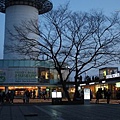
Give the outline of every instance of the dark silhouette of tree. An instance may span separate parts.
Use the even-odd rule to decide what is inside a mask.
[[[72,72],[74,72],[75,84],[75,90],[74,101],[76,97],[79,84],[77,84],[78,82],[77,78],[87,71],[91,70],[92,69],[97,68],[112,62],[118,60],[119,54],[120,49],[118,43],[120,42],[119,19],[119,18],[118,14],[113,15],[110,17],[105,16],[101,11],[93,11],[89,13],[83,12],[73,12],[69,11],[68,6],[69,5],[64,5],[66,6],[61,6],[57,9],[50,12],[44,15],[43,14],[44,19],[41,18],[40,24],[38,26],[38,21],[32,20],[26,23],[27,22],[22,22],[20,26],[14,26],[16,32],[14,33],[9,32],[11,35],[11,39],[14,43],[12,46],[7,46],[9,52],[10,52],[14,51],[18,53],[26,56],[30,59],[40,60],[41,59],[41,55],[44,55],[44,59],[47,60],[52,61],[54,67],[57,71],[60,77],[60,81],[64,90],[65,94],[69,101],[71,101],[69,94],[66,88],[66,83],[70,76]],[[68,67],[69,67],[69,71],[68,74],[64,80],[61,72],[63,68]],[[18,41],[17,44],[14,41]],[[20,44],[18,44],[19,41]]]

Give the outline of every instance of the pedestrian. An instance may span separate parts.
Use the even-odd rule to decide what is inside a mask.
[[[100,92],[99,89],[96,93],[96,103],[99,103],[100,96]]]
[[[34,89],[33,91],[33,99],[35,99],[36,95],[36,91]]]
[[[104,86],[103,95],[104,93],[104,99],[108,98],[106,97],[107,95],[107,90]]]
[[[0,90],[0,105],[2,102],[2,92]]]
[[[5,93],[6,92],[2,91],[2,97],[1,100],[3,104],[5,100]]]
[[[32,90],[30,90],[29,94],[30,92],[30,98],[32,98]]]
[[[40,88],[38,88],[38,97],[40,100],[41,96],[42,93]]]
[[[26,103],[29,103],[30,95],[30,93],[27,89],[26,91]]]
[[[14,97],[14,92],[13,89],[10,93],[10,103],[14,104],[13,103]]]
[[[10,95],[11,91],[8,91],[5,95],[5,97],[6,103],[10,103]]]
[[[47,94],[46,90],[44,90],[43,89],[42,94],[44,101],[46,98],[46,94]]]
[[[23,99],[23,103],[26,103],[26,92],[24,90]]]
[[[119,101],[120,97],[120,89],[118,89],[118,91],[116,93],[116,97]]]
[[[109,88],[106,95],[108,96],[106,96],[107,98],[107,104],[109,104],[111,95],[111,92]]]
[[[84,93],[83,88],[80,93],[80,97],[83,102],[84,99]]]
[[[93,94],[91,90],[90,91],[90,102],[93,98]]]

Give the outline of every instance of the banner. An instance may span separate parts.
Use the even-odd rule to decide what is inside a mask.
[[[0,84],[1,82],[4,83],[37,83],[38,81],[38,73],[37,68],[9,68],[5,69],[1,69],[0,72]]]

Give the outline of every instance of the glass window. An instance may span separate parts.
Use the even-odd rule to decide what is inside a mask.
[[[38,70],[38,74],[39,78],[44,80],[45,79],[49,79],[49,69],[43,68],[39,68]]]
[[[3,62],[3,66],[6,67],[8,67],[8,63],[9,64],[7,60],[4,60]]]
[[[9,65],[10,67],[14,66],[14,64],[13,60],[9,60]]]
[[[40,61],[34,61],[34,66],[41,66],[41,65]]]
[[[25,66],[30,66],[30,61],[28,60],[23,61],[25,62]]]
[[[20,66],[25,66],[24,63],[25,65],[24,60],[20,60],[19,63]]]
[[[35,61],[30,60],[32,61],[30,61],[30,66],[33,67],[35,66]]]
[[[15,60],[14,62],[14,66],[19,66],[19,60]]]
[[[59,80],[59,76],[57,71],[54,69],[50,69],[50,79]]]
[[[3,65],[3,60],[0,60],[0,66],[2,69]]]

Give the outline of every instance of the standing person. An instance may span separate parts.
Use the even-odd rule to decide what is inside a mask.
[[[30,98],[32,98],[32,93],[33,93],[31,89],[29,93],[30,93]]]
[[[10,93],[10,103],[14,104],[13,103],[14,97],[14,92],[13,89]]]
[[[45,101],[46,97],[46,93],[47,94],[46,90],[43,90],[42,95],[43,93],[43,98]]]
[[[6,92],[2,91],[2,97],[1,100],[3,104],[5,100],[5,93]]]
[[[5,99],[7,103],[10,103],[10,97],[11,91],[8,91],[5,95]]]
[[[42,89],[38,88],[38,97],[40,100],[41,96],[41,90]]]
[[[34,91],[33,89],[33,99],[35,99],[36,93],[35,89]]]
[[[109,88],[106,95],[108,96],[106,96],[107,98],[107,104],[109,104],[111,95],[111,92]]]
[[[49,88],[48,96],[49,94],[49,99],[51,97],[51,93]]]
[[[27,89],[26,94],[26,103],[29,103],[30,95],[30,93]]]
[[[0,90],[0,105],[2,102],[2,92]]]
[[[107,94],[107,90],[104,86],[103,94],[104,92],[104,99],[106,99]]]
[[[100,96],[100,92],[99,89],[96,93],[96,103],[99,103]]]
[[[91,90],[90,91],[90,102],[92,100],[93,96],[93,94]]]
[[[80,96],[81,100],[84,100],[84,93],[83,88],[80,93]]]
[[[23,103],[26,103],[26,91],[24,91],[23,98]]]

